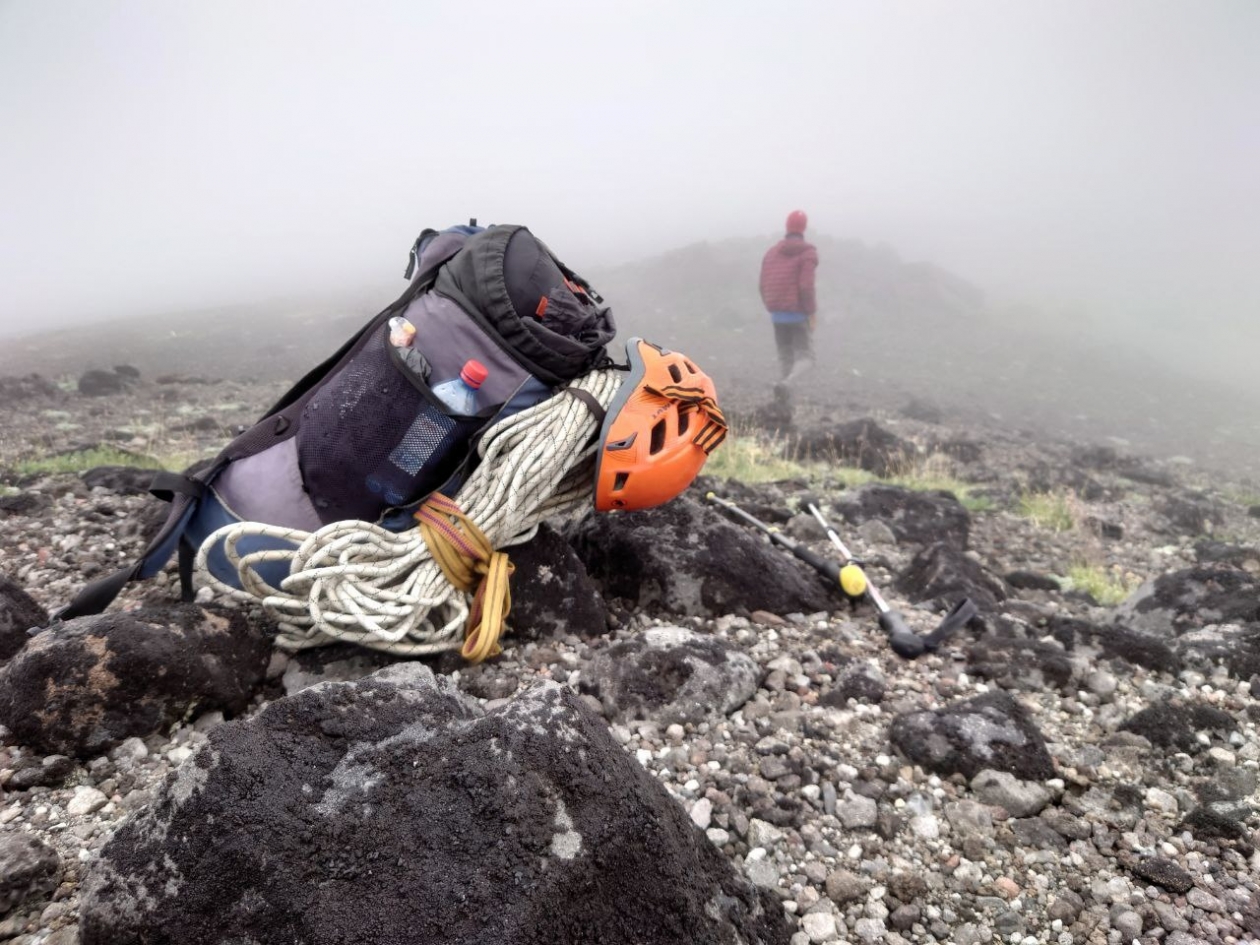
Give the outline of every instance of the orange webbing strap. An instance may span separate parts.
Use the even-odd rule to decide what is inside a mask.
[[[461,653],[469,662],[478,663],[501,652],[499,641],[510,606],[509,578],[514,569],[506,553],[495,550],[486,536],[463,512],[456,502],[436,492],[414,513],[422,536],[434,560],[452,585],[468,593],[476,588]]]
[[[693,406],[705,415],[706,423],[692,440],[702,450],[709,455],[725,438],[729,428],[726,420],[715,399],[711,396],[705,394],[701,388],[670,385],[659,389],[651,387],[645,388],[650,392],[660,396]]]

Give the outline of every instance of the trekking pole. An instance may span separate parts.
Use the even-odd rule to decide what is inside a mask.
[[[888,635],[891,647],[898,655],[911,659],[936,649],[956,630],[976,616],[977,610],[970,598],[964,598],[955,605],[936,628],[927,636],[921,637],[908,626],[900,612],[891,608],[863,572],[865,593],[877,610],[879,623]],[[826,520],[816,506],[811,503],[808,508],[842,556],[845,565],[857,567],[857,563],[838,535]]]

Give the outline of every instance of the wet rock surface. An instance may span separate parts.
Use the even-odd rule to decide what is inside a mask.
[[[1006,600],[1007,592],[1001,581],[989,573],[975,560],[948,543],[938,542],[926,547],[915,556],[897,580],[897,588],[914,602],[932,602],[939,608],[948,608],[964,597],[971,599],[982,612],[993,612],[1000,601]]]
[[[239,712],[247,705],[265,673],[271,641],[240,611],[207,609],[192,604],[161,609],[78,618],[39,633],[0,672],[0,721],[21,743],[52,752],[84,758],[106,751],[130,736],[148,736],[197,708]]]
[[[14,582],[0,574],[0,662],[7,660],[17,653],[29,639],[28,630],[44,626],[49,622],[49,615],[33,598]]]
[[[600,585],[605,595],[625,599],[638,607],[677,614],[714,616],[735,611],[811,612],[825,609],[835,602],[815,574],[747,529],[739,528],[687,495],[657,510],[583,519],[567,535],[594,580]]]
[[[815,426],[798,431],[794,441],[794,453],[798,458],[820,460],[857,467],[881,475],[893,475],[907,468],[918,454],[917,446],[882,427],[873,419],[865,418],[841,423]]]
[[[904,714],[894,718],[890,734],[892,743],[908,757],[932,771],[943,774],[961,774],[970,779],[987,770],[1005,772],[1027,781],[1039,781],[1054,777],[1056,772],[1043,737],[1027,710],[1008,694],[999,691],[954,704],[944,709]]]
[[[240,938],[257,942],[482,941],[517,943],[672,941],[787,943],[790,932],[775,897],[741,878],[665,791],[624,752],[575,696],[553,685],[534,689],[487,714],[414,662],[393,667],[357,683],[318,687],[273,705],[249,721],[221,726],[147,811],[122,827],[104,849],[86,884],[81,924],[84,945],[129,941],[208,943]],[[327,878],[309,882],[313,865]]]
[[[524,544],[508,549],[515,570],[511,580],[512,605],[509,620],[512,638],[532,640],[572,633],[591,635],[603,633],[608,626],[608,611],[603,599],[582,562],[567,541],[545,523],[534,538]]]
[[[721,641],[680,627],[652,627],[634,637],[620,640],[597,653],[583,677],[580,690],[600,700],[607,718],[617,721],[652,718],[665,724],[684,722],[699,723],[709,714],[726,715],[741,707],[755,693],[760,672],[755,661]]]
[[[0,828],[0,917],[29,897],[37,897],[50,893],[57,887],[61,866],[60,859],[53,848],[38,838],[12,829]]]
[[[945,491],[917,491],[896,486],[869,484],[844,494],[834,507],[846,522],[859,526],[871,521],[879,521],[888,526],[898,541],[916,544],[949,543],[960,549],[967,548],[970,529],[970,515],[953,494]]]

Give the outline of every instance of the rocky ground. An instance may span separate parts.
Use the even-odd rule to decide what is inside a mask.
[[[134,559],[162,507],[142,494],[146,474],[130,468],[20,474],[22,460],[106,445],[138,455],[192,458],[213,450],[285,388],[143,367],[138,373],[105,369],[82,390],[38,376],[1,378],[0,512],[0,941],[17,943],[228,942],[681,942],[1230,943],[1260,940],[1260,502],[1254,485],[1110,444],[1065,442],[956,418],[930,404],[827,408],[825,392],[797,406],[789,433],[755,387],[730,392],[745,438],[768,426],[808,467],[800,478],[757,484],[707,478],[662,510],[560,525],[515,553],[513,632],[501,657],[472,668],[452,656],[392,667],[384,655],[338,647],[294,656],[271,651],[265,620],[220,604],[177,607],[173,572],[127,591],[110,613],[29,636],[77,587]],[[914,629],[926,631],[964,594],[982,613],[936,652],[909,663],[890,652],[868,606],[854,607],[793,559],[704,502],[711,489],[824,553],[831,549],[804,506],[819,503]],[[964,496],[859,480],[849,466],[882,473],[925,468],[959,483]],[[1085,572],[1133,592],[1120,604],[1099,602]]]

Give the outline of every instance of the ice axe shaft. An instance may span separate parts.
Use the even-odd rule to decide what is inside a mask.
[[[736,505],[709,492],[707,498],[727,511],[766,534],[769,538],[812,567],[826,578],[839,585],[841,565],[822,556],[802,546],[759,520]]]

